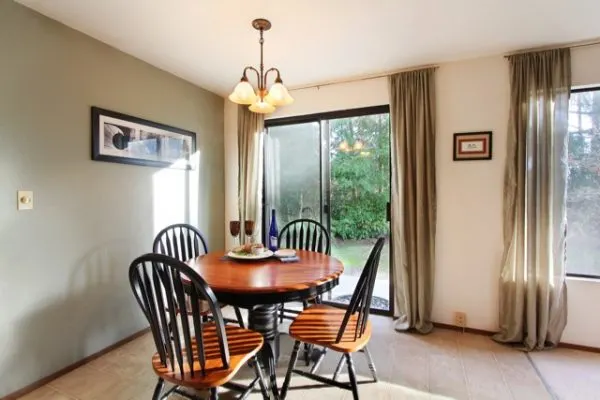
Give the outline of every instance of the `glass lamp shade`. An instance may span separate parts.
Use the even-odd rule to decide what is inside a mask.
[[[290,96],[286,87],[280,82],[275,82],[271,87],[268,93],[265,98],[265,101],[275,106],[283,106],[291,104],[295,100]]]
[[[271,104],[263,100],[258,99],[258,100],[251,105],[249,106],[249,110],[256,113],[265,114],[271,113],[275,111],[275,107]]]
[[[233,92],[229,95],[229,99],[233,102],[238,104],[249,105],[254,103],[257,101],[257,97],[251,84],[246,80],[242,79],[236,86]]]

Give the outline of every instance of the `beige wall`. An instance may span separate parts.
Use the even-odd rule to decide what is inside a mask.
[[[0,397],[87,356],[147,326],[131,293],[126,272],[133,258],[150,250],[154,233],[166,223],[185,220],[197,224],[207,234],[211,249],[223,248],[224,197],[223,192],[223,99],[7,0],[0,0]],[[90,109],[92,105],[110,109],[198,132],[199,168],[191,172],[91,161]],[[31,211],[16,212],[16,193],[18,189],[34,190],[35,208]]]
[[[436,73],[437,97],[437,156],[438,212],[436,268],[433,315],[434,321],[452,324],[454,311],[466,311],[469,327],[496,331],[498,323],[498,281],[502,250],[502,192],[509,100],[508,66],[504,56],[498,56],[442,64]],[[379,105],[389,103],[386,78],[377,79],[292,91],[296,103],[275,112],[273,118]],[[600,316],[589,315],[589,306],[600,303],[600,281],[568,279],[569,322],[563,338],[566,342],[600,347]],[[489,161],[469,162],[453,162],[452,157],[452,133],[478,130],[493,130],[493,159]],[[600,84],[600,46],[573,49],[573,85]],[[231,185],[232,174],[226,174],[226,197],[236,196],[235,187]],[[226,147],[225,160],[235,174],[235,161],[229,147]],[[227,212],[235,214],[236,202],[228,202]],[[225,115],[235,119],[235,108]],[[228,133],[231,141],[235,139],[235,129]]]
[[[225,164],[225,226],[224,231],[226,248],[232,248],[234,245],[234,240],[229,231],[229,221],[239,219],[238,206],[238,158],[237,125],[237,109],[238,105],[226,100],[224,104],[224,156],[227,161]]]

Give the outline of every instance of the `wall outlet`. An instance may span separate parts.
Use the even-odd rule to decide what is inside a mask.
[[[454,321],[455,325],[459,327],[464,328],[466,327],[466,313],[462,312],[455,312],[454,315]]]

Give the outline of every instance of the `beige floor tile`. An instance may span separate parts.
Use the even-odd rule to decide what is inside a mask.
[[[63,393],[82,400],[108,399],[121,400],[128,400],[137,394],[137,387],[127,380],[111,373],[99,370],[88,365],[86,365],[50,383],[49,386]]]
[[[514,399],[521,399],[525,400],[530,399],[551,399],[551,397],[525,353],[506,349],[499,351],[495,351],[494,355],[510,391]]]
[[[547,351],[530,353],[531,358],[537,367],[546,382],[558,398],[567,400],[574,399],[600,399],[600,354],[572,350],[559,348]]]
[[[20,400],[74,400],[74,398],[67,395],[63,394],[48,386],[44,386],[20,398]]]
[[[101,358],[102,360],[98,359],[96,363],[91,365],[102,371],[110,372],[123,378],[133,380],[141,376],[149,374],[154,374],[151,362],[152,355],[144,351],[139,354],[125,352],[121,352],[113,354],[109,354]]]
[[[480,341],[469,337],[468,341],[459,341],[459,351],[465,373],[469,397],[475,400],[482,399],[511,399],[512,395],[492,351],[490,350],[490,346]]]
[[[433,394],[449,397],[456,399],[469,399],[467,383],[461,359],[457,350],[456,355],[439,354],[434,352],[430,355],[429,368],[429,391]]]
[[[526,354],[495,343],[488,337],[439,329],[428,335],[394,332],[392,319],[376,316],[371,318],[373,334],[369,347],[378,371],[379,382],[359,385],[361,399],[433,399],[507,399],[540,400],[552,398],[544,383],[561,399],[600,399],[600,355],[566,349],[530,353],[531,358],[545,380],[541,379]],[[151,356],[155,351],[151,335],[147,334],[25,396],[24,400],[90,400],[94,399],[129,400],[145,400],[151,397],[157,378],[150,365]],[[318,383],[299,376],[293,376],[291,390],[287,398],[291,400],[351,400],[352,393],[336,387],[314,387]],[[293,343],[287,335],[282,335],[280,360],[277,371],[279,386],[283,381]],[[355,354],[353,358],[359,380],[372,380],[364,354]],[[324,375],[331,375],[340,357],[338,353],[329,353],[318,372]],[[244,367],[235,379],[244,383],[253,377],[253,370]],[[223,389],[221,399],[236,398]],[[262,399],[259,392],[251,394],[250,399]],[[290,324],[287,320],[280,329],[285,332]],[[346,368],[339,380],[347,379]],[[297,367],[305,368],[300,360]],[[168,400],[178,400],[175,395]]]
[[[409,355],[405,357],[400,352],[395,355],[394,365],[392,369],[391,376],[382,378],[387,382],[405,387],[413,388],[418,391],[422,391],[427,392],[429,389],[429,359],[428,355]]]
[[[420,390],[410,387],[397,384],[389,384],[387,387],[389,399],[398,400],[428,400],[433,399],[431,395],[428,391],[424,391]]]

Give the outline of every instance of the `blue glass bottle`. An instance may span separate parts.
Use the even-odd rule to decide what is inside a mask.
[[[272,209],[270,227],[268,237],[268,246],[269,250],[273,251],[273,252],[277,250],[278,235],[278,231],[276,219],[275,209]]]

